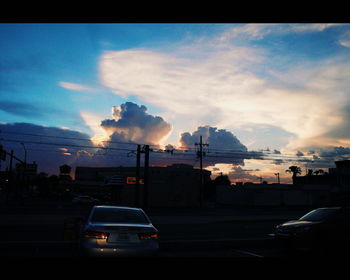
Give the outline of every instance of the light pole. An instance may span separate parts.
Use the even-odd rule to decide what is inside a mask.
[[[26,172],[27,166],[26,168],[27,158],[27,151],[25,146],[24,143],[21,142],[22,147],[23,146],[25,154],[24,159],[24,166],[22,175],[23,185],[21,183],[21,204],[23,204],[24,203],[23,198],[23,188],[27,188],[27,181]]]

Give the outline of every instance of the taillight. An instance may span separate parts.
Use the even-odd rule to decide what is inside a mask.
[[[158,233],[141,233],[139,234],[138,235],[140,240],[144,240],[157,239],[158,237]]]
[[[85,231],[83,235],[85,236],[83,237],[90,238],[103,239],[107,239],[109,235],[109,233],[93,231],[89,230],[91,231]]]

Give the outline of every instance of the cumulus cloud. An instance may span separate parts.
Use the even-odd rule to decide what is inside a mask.
[[[103,117],[98,115],[83,111],[84,112],[80,112],[80,115],[82,119],[83,119],[85,123],[94,135],[91,139],[94,144],[97,145],[105,146],[106,145],[106,141],[108,141],[110,136],[111,132],[107,131],[101,127],[101,119],[103,119]]]
[[[159,144],[171,129],[171,125],[162,118],[148,114],[146,106],[134,104],[130,101],[120,105],[112,107],[112,119],[100,120],[100,130],[97,129],[98,116],[92,115],[85,112],[83,115],[96,134],[92,136],[65,128],[48,127],[26,123],[4,124],[0,126],[2,139],[6,150],[14,149],[15,155],[21,158],[24,154],[23,143],[27,151],[28,162],[36,161],[40,171],[54,174],[58,174],[58,167],[63,164],[69,164],[74,168],[78,166],[135,166],[136,162],[135,151],[138,143],[151,145],[150,165],[167,165],[177,163],[183,163],[193,165],[198,164],[198,155],[195,149],[184,150],[185,145],[190,146],[199,141],[199,135],[203,135],[203,141],[210,144],[211,151],[206,154],[203,162],[205,167],[214,165],[218,163],[243,164],[245,158],[257,157],[261,154],[248,152],[246,147],[229,131],[207,126],[199,127],[193,134],[182,133],[182,149],[178,149],[173,145],[169,144],[162,148]],[[96,137],[103,131],[107,136],[103,145],[96,146]],[[219,153],[213,149],[227,149],[231,154],[225,152]]]
[[[114,93],[124,97],[131,96],[136,96],[145,103],[156,106],[166,113],[162,114],[174,127],[173,133],[179,133],[179,126],[184,132],[210,121],[211,125],[231,130],[248,124],[251,126],[265,124],[279,128],[295,137],[288,140],[291,147],[302,145],[302,141],[324,134],[343,122],[343,108],[338,104],[350,102],[347,78],[350,72],[349,62],[339,59],[324,61],[319,64],[305,64],[280,72],[271,70],[269,80],[248,70],[249,66],[254,65],[254,69],[260,68],[267,58],[259,49],[233,46],[213,49],[200,59],[195,58],[205,49],[205,43],[200,46],[191,46],[191,51],[197,55],[192,57],[180,50],[175,50],[171,53],[166,54],[154,51],[138,49],[130,50],[105,52],[100,58],[99,62],[101,82]],[[328,98],[331,91],[333,98]]]
[[[200,141],[200,136],[202,136],[202,144],[208,144],[208,146],[204,146],[204,151],[207,151],[205,159],[205,165],[208,166],[214,165],[219,163],[236,164],[244,165],[244,159],[255,158],[261,158],[263,154],[260,152],[248,151],[247,147],[240,142],[237,137],[232,134],[231,132],[224,129],[219,129],[215,127],[211,127],[207,125],[198,127],[197,130],[191,133],[188,132],[182,133],[179,141],[182,149],[192,149],[194,148],[198,150],[198,145]]]
[[[219,129],[214,127],[208,126],[202,126],[197,128],[197,130],[192,133],[186,132],[182,134],[180,138],[180,142],[183,147],[194,147],[195,143],[199,143],[200,136],[202,136],[203,143],[208,143],[211,149],[216,149],[238,151],[247,151],[247,148],[239,141],[237,137],[232,134],[231,132],[224,129]]]
[[[106,119],[101,122],[101,127],[105,130],[111,133],[110,137],[111,141],[131,142],[155,145],[159,145],[163,139],[163,138],[167,136],[171,130],[171,125],[165,121],[162,117],[157,116],[153,116],[147,113],[147,108],[143,105],[139,106],[136,104],[131,102],[127,102],[119,107],[115,106],[113,108],[113,119]]]

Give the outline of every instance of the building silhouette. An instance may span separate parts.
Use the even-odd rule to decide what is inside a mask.
[[[311,174],[311,172],[304,176],[296,176],[293,184],[240,184],[229,186],[217,186],[216,191],[216,202],[219,204],[237,206],[315,206],[313,207],[336,205],[350,204],[350,160],[335,161],[336,168],[329,168],[329,171],[319,175]]]
[[[136,167],[76,167],[75,172],[74,191],[81,193],[89,193],[98,196],[105,195],[107,199],[111,199],[122,205],[135,206],[142,206],[145,193],[145,186],[143,180],[145,171],[143,167],[140,168],[140,178],[139,185],[136,184]],[[195,207],[199,206],[201,193],[200,176],[200,169],[194,168],[190,165],[184,164],[175,164],[165,167],[149,167],[147,203],[151,207]],[[211,172],[207,170],[203,170],[203,176],[204,186],[211,183],[210,176]]]

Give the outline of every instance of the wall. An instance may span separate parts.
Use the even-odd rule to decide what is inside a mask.
[[[288,206],[317,205],[327,205],[331,204],[331,186],[305,186],[302,188],[299,187],[295,188],[291,185],[263,185],[257,184],[245,187],[225,186],[216,186],[216,203],[221,204],[241,206],[279,206],[284,205]]]

